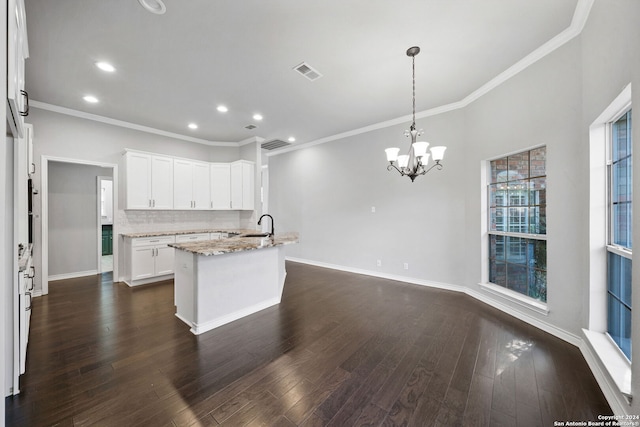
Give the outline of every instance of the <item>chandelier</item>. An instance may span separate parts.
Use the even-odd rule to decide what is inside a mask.
[[[423,134],[423,129],[416,130],[415,119],[415,57],[420,51],[420,47],[414,46],[407,50],[406,54],[412,58],[413,85],[413,110],[412,123],[410,129],[404,132],[404,135],[411,138],[411,144],[409,148],[408,154],[398,155],[400,148],[395,147],[385,149],[387,159],[390,163],[387,167],[388,172],[393,168],[403,176],[408,176],[413,182],[417,176],[425,174],[434,168],[441,170],[443,166],[441,162],[444,156],[446,146],[435,146],[430,149],[431,153],[427,153],[429,143],[424,141],[418,141],[417,138]],[[430,166],[428,165],[430,155],[433,160],[434,164]]]

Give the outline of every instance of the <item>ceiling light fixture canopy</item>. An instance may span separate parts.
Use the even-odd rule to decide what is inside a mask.
[[[419,47],[415,46],[409,48],[406,53],[412,60],[413,88],[413,109],[412,122],[410,130],[406,130],[404,135],[411,138],[411,144],[409,148],[408,154],[398,155],[400,148],[394,147],[385,149],[387,159],[390,163],[387,167],[388,172],[393,169],[399,172],[402,176],[408,176],[413,182],[417,176],[425,174],[434,168],[441,170],[443,166],[441,162],[443,158],[446,147],[442,146],[436,146],[431,148],[431,153],[427,153],[429,143],[424,141],[418,141],[417,138],[423,135],[423,129],[417,130],[415,122],[415,57],[420,51]],[[431,156],[435,163],[428,168],[429,157]]]

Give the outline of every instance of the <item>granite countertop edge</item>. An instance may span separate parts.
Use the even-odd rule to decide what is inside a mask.
[[[241,236],[215,240],[169,244],[168,246],[198,255],[209,256],[224,255],[224,254],[269,248],[274,247],[298,243],[300,235],[296,232],[287,232],[285,233],[278,233],[272,237],[243,237]]]
[[[120,235],[126,238],[133,238],[156,237],[164,236],[183,235],[203,233],[235,233],[242,234],[257,233],[257,230],[247,229],[194,229],[190,230],[183,230],[161,231],[147,231],[124,233],[120,233]]]

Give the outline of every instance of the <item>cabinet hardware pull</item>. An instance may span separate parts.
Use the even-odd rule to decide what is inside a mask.
[[[155,199],[153,199],[153,202],[152,207],[155,207]]]
[[[26,107],[25,111],[19,111],[19,115],[24,117],[29,115],[29,100],[28,93],[24,90],[20,90],[20,93],[25,97],[26,103]]]
[[[30,174],[35,174],[36,170],[36,166],[35,163],[32,162],[31,165],[33,168],[34,169],[30,170]]]
[[[151,207],[152,207],[152,202],[150,198],[149,201],[148,206]]]

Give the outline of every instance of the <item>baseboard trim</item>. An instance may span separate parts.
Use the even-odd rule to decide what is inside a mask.
[[[554,336],[577,347],[581,352],[611,408],[615,415],[620,416],[628,415],[625,406],[625,398],[617,392],[616,385],[612,384],[608,377],[601,369],[597,358],[582,337],[574,334],[515,309],[482,293],[464,286],[423,280],[362,269],[292,257],[286,257],[286,260],[309,265],[392,280],[419,285],[465,293],[467,295]]]
[[[47,278],[49,282],[53,281],[83,277],[95,275],[99,274],[97,270],[88,270],[90,271],[86,271],[70,273],[55,275],[51,275]]]
[[[464,287],[457,285],[439,282],[422,280],[410,277],[385,273],[362,269],[355,268],[334,264],[327,263],[292,257],[286,257],[286,260],[294,262],[326,268],[358,274],[376,277],[396,281],[441,289],[460,292],[464,292]]]

